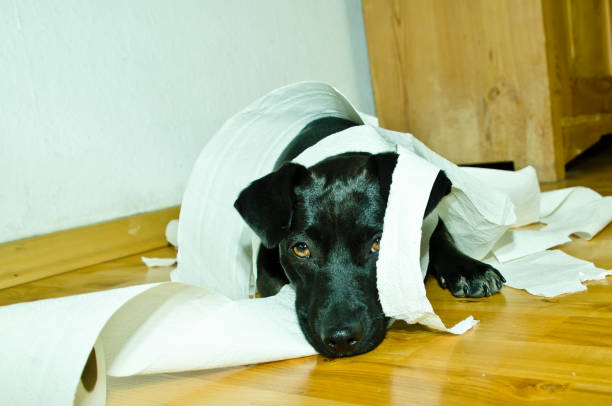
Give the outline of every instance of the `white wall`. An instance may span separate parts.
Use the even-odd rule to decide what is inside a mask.
[[[340,88],[363,112],[374,113],[360,0],[224,0],[220,1],[184,0],[9,0],[0,2],[0,243],[179,204],[192,166],[203,145],[228,117],[269,90],[299,80],[322,80]]]

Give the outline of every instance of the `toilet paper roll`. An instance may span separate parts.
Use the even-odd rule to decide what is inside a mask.
[[[0,339],[0,379],[3,383],[0,393],[0,405],[41,405],[50,406],[77,405],[98,406],[105,404],[107,375],[118,376],[215,368],[278,360],[316,354],[301,332],[294,309],[295,294],[289,285],[270,298],[233,301],[223,295],[199,287],[170,282],[131,287],[0,307],[0,324],[4,329]]]
[[[174,219],[169,222],[166,227],[165,232],[166,239],[169,243],[175,247],[178,247],[178,219]]]
[[[132,298],[155,285],[143,285],[133,287],[18,304],[0,307],[0,324],[3,330],[0,336],[0,381],[2,385],[0,392],[0,405],[70,405],[74,403],[78,392],[78,400],[91,403],[104,400],[104,351],[97,341],[102,328],[115,311]]]
[[[85,364],[78,383],[74,401],[74,406],[100,406],[106,404],[106,389],[107,385],[106,378],[106,365],[103,346],[101,340],[98,339],[90,353]]]

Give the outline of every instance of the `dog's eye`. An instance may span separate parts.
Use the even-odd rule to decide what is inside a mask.
[[[301,258],[306,258],[310,257],[311,253],[309,248],[306,243],[302,242],[298,242],[300,243],[295,244],[292,248],[295,255]]]
[[[380,249],[380,238],[377,238],[372,244],[371,248],[371,252],[378,252]]]

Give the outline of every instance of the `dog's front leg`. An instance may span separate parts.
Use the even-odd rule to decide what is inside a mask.
[[[438,224],[430,239],[430,259],[428,273],[436,277],[443,288],[447,288],[456,297],[482,297],[489,296],[499,291],[506,280],[498,270],[487,264],[472,258],[459,251],[442,220],[439,219]]]

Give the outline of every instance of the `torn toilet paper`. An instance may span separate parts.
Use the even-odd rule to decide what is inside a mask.
[[[251,299],[256,274],[253,265],[252,235],[232,206],[241,188],[271,171],[277,157],[292,138],[309,122],[328,115],[348,119],[361,124],[325,139],[295,159],[310,165],[335,151],[358,150],[369,152],[397,151],[400,155],[393,177],[381,245],[378,268],[380,301],[387,315],[452,333],[463,333],[476,323],[471,316],[448,330],[433,311],[424,291],[423,278],[428,259],[427,242],[436,218],[408,215],[425,207],[436,171],[444,170],[453,183],[453,192],[442,201],[435,214],[441,216],[460,248],[472,256],[494,261],[498,252],[516,259],[517,246],[504,251],[499,242],[510,226],[543,220],[556,233],[569,232],[560,226],[567,210],[588,203],[598,207],[597,224],[577,224],[572,233],[583,232],[589,237],[610,221],[607,210],[609,200],[585,197],[587,192],[566,192],[541,196],[533,169],[504,174],[460,168],[431,151],[413,136],[380,128],[369,118],[363,116],[333,87],[321,83],[307,82],[284,87],[264,96],[228,120],[203,149],[193,169],[183,200],[178,229],[178,268],[171,275],[175,282],[126,288],[82,295],[0,307],[0,322],[5,332],[0,338],[0,379],[6,384],[0,394],[0,404],[62,405],[69,404],[103,404],[99,389],[104,383],[104,369],[114,376],[239,365],[315,354],[301,333],[295,314],[293,289],[285,287],[273,298]],[[512,261],[497,262],[507,279],[523,289],[538,285],[539,279],[520,285],[528,276],[516,273],[544,265],[560,267],[576,261],[545,251],[536,258],[521,252],[520,266]],[[599,277],[603,273],[581,265],[577,272],[582,278]],[[533,292],[555,294],[577,286],[547,289],[547,282]],[[495,181],[495,176],[504,176],[504,182]],[[90,373],[82,375],[85,364]],[[501,189],[500,184],[514,186]]]
[[[377,282],[381,304],[384,312],[387,316],[403,320],[410,324],[419,323],[434,329],[461,335],[479,322],[470,316],[449,329],[435,313],[426,295],[421,266],[421,240],[423,220],[427,199],[415,199],[415,194],[429,194],[438,173],[439,169],[427,161],[414,155],[398,146],[398,161],[392,176],[391,188],[385,215],[381,248],[377,265]],[[406,210],[406,202],[410,200],[415,200],[411,205],[410,210]]]
[[[172,266],[177,263],[177,259],[175,258],[155,258],[142,256],[141,259],[144,264],[149,268],[154,267],[165,267]]]
[[[569,236],[573,234],[588,240],[598,233],[609,223],[612,216],[612,197],[603,197],[593,190],[582,187],[575,187],[546,192],[541,194],[541,203],[536,220],[547,225],[537,230],[512,230],[505,233],[495,246],[493,251],[497,259],[501,262],[509,261],[542,251],[571,241]]]
[[[582,291],[588,289],[581,282],[602,279],[612,274],[612,270],[606,270],[595,267],[593,263],[573,257],[560,250],[545,250],[507,262],[501,263],[493,257],[489,257],[483,260],[496,268],[506,277],[506,285],[519,289],[524,289],[531,294],[548,297],[553,297],[561,294]]]

